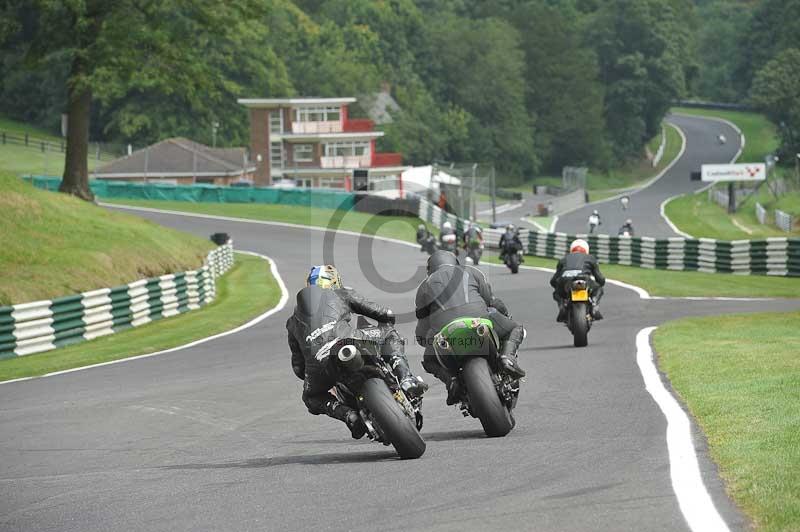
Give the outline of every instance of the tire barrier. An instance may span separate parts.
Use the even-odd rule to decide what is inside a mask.
[[[198,308],[212,301],[216,294],[216,278],[228,271],[234,263],[232,244],[229,242],[209,252],[202,267],[195,270],[149,278],[111,288],[103,288],[60,298],[0,307],[0,359],[34,354],[110,334]]]
[[[556,233],[543,233],[522,229],[520,235],[526,254],[555,259],[561,258],[568,250],[569,243],[577,237],[587,240],[594,256],[602,263],[626,265],[654,269],[777,276],[800,277],[800,238],[770,238],[758,240],[744,240],[728,241],[709,239],[687,239],[678,237],[663,239],[648,237],[623,237],[617,236]],[[440,226],[445,217],[458,231],[464,223],[451,214],[445,213],[437,206],[425,200],[420,201],[419,218]],[[484,240],[486,247],[497,248],[504,229],[484,229]]]

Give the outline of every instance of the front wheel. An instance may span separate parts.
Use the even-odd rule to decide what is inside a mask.
[[[392,395],[387,385],[383,380],[376,378],[366,379],[361,394],[366,407],[372,415],[382,431],[392,444],[401,458],[406,459],[418,458],[423,455],[426,449],[426,445],[415,425],[414,421],[407,417],[403,410]]]
[[[487,437],[502,437],[509,433],[514,425],[509,411],[502,403],[496,389],[488,363],[485,358],[474,356],[467,361],[462,370],[463,378],[472,411],[479,418]]]
[[[586,303],[582,302],[573,303],[571,307],[571,328],[573,335],[575,347],[584,347],[588,345],[588,332],[587,309]]]

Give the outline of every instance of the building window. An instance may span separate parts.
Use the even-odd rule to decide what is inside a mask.
[[[293,160],[296,162],[309,162],[313,161],[313,144],[295,144],[293,147]]]
[[[313,185],[313,180],[310,178],[302,178],[300,179],[295,179],[295,182],[296,186],[300,187],[311,188]]]
[[[336,122],[340,121],[341,115],[341,109],[338,107],[300,107],[295,109],[295,122]]]
[[[325,156],[369,156],[370,147],[369,142],[351,141],[353,142],[341,142],[329,143],[325,145]]]
[[[274,133],[279,134],[283,132],[283,113],[281,109],[280,109],[270,111],[269,115],[269,119],[270,133]]]
[[[319,188],[344,188],[344,179],[339,177],[320,177],[319,180]]]
[[[274,142],[270,144],[270,166],[274,168],[283,168],[283,151],[281,142]]]

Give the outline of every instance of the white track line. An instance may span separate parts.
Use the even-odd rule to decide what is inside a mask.
[[[746,143],[746,139],[740,128],[735,124],[725,119],[714,117],[710,117],[698,115],[692,115],[680,113],[673,113],[684,117],[705,119],[724,123],[736,131],[739,135],[740,141],[740,145],[738,150],[730,162],[735,163],[741,155]],[[685,194],[679,194],[668,198],[663,201],[660,206],[660,215],[675,233],[685,238],[694,238],[693,236],[678,229],[665,213],[665,207],[668,202]],[[702,192],[713,186],[713,182],[705,186],[700,188],[692,193],[694,195]],[[685,138],[682,131],[676,126],[675,126],[681,135],[685,143]]]
[[[586,207],[605,203],[616,200],[626,195],[630,196],[638,193],[651,186],[663,177],[680,159],[685,152],[686,144],[686,140],[681,130],[674,124],[667,122],[667,124],[677,130],[682,139],[682,144],[679,152],[661,172],[652,178],[643,185],[636,188],[627,190],[611,197],[600,200],[589,202],[571,209],[562,212],[559,214],[564,215]],[[554,232],[556,224],[558,220],[558,216],[556,216],[553,221],[550,232]]]
[[[728,527],[716,508],[703,482],[695,449],[692,439],[691,421],[676,400],[663,385],[654,361],[654,355],[650,345],[650,336],[655,327],[648,327],[638,332],[636,337],[637,361],[646,389],[658,405],[667,420],[667,431],[666,436],[669,458],[671,482],[682,513],[690,529],[695,532],[729,532]]]
[[[279,273],[275,261],[267,256],[253,252],[236,250],[236,252],[261,258],[269,262],[271,272],[280,287],[281,293],[280,300],[275,306],[244,324],[230,330],[197,340],[175,347],[155,352],[107,362],[60,371],[37,376],[4,381],[0,381],[0,384],[5,384],[65,374],[103,366],[123,363],[162,355],[189,348],[219,338],[240,332],[253,326],[283,309],[288,301],[288,291],[282,278]]]

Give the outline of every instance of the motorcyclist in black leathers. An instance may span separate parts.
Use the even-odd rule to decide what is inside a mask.
[[[553,299],[557,302],[559,311],[557,321],[563,323],[566,319],[566,300],[569,296],[567,292],[567,285],[570,278],[564,276],[564,272],[580,272],[589,276],[588,283],[589,292],[592,299],[593,318],[597,320],[604,319],[599,309],[599,301],[603,294],[603,287],[606,281],[600,270],[599,265],[595,257],[589,254],[589,245],[585,240],[577,239],[571,243],[569,253],[558,261],[557,268],[550,281],[550,285],[554,288]]]
[[[446,384],[448,389],[447,405],[454,404],[458,397],[458,383],[454,375],[437,361],[433,347],[433,337],[447,324],[460,317],[483,317],[491,320],[500,341],[500,360],[502,369],[514,377],[525,377],[525,371],[517,364],[517,350],[525,336],[524,328],[509,317],[507,308],[500,299],[493,297],[491,288],[483,273],[475,267],[459,265],[455,256],[440,249],[428,258],[428,276],[419,286],[416,296],[416,316],[418,320],[415,335],[418,343],[425,348],[423,368]]]
[[[514,250],[522,250],[523,246],[519,236],[519,231],[512,223],[506,226],[506,232],[501,235],[498,246],[500,250],[499,260],[504,261],[506,254],[506,248],[508,243],[514,243]],[[520,258],[520,262],[524,262],[521,256]]]
[[[382,356],[392,367],[404,392],[410,395],[421,395],[427,389],[427,385],[411,373],[404,352],[405,341],[393,328],[395,317],[390,309],[366,299],[350,288],[343,288],[339,274],[333,266],[326,265],[313,267],[307,281],[308,286],[298,292],[294,312],[287,321],[288,341],[291,352],[292,369],[296,376],[304,381],[302,398],[310,413],[316,415],[325,414],[346,423],[354,438],[358,439],[365,434],[366,429],[357,412],[348,406],[340,403],[329,391],[337,382],[337,368],[330,357],[321,362],[315,356],[318,350],[328,342],[353,332],[349,322],[352,313],[360,314],[379,321],[388,330],[382,348]]]
[[[427,228],[424,224],[419,224],[417,230],[416,235],[416,239],[417,243],[421,244],[429,237],[429,232]]]
[[[623,236],[627,232],[630,237],[634,236],[634,230],[631,219],[626,219],[626,220],[619,230],[618,233],[619,236]]]

